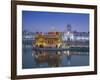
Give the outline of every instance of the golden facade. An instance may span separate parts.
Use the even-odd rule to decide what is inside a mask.
[[[58,47],[59,48],[60,47],[62,43],[61,36],[60,32],[47,32],[49,33],[45,34],[40,33],[36,34],[35,41],[35,46],[40,47]]]

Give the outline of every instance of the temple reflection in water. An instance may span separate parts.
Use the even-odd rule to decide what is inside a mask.
[[[42,64],[45,64],[52,67],[58,67],[60,65],[62,56],[60,54],[56,54],[51,52],[43,52],[39,53],[38,54],[36,53],[34,57],[36,62],[36,65],[39,66]]]

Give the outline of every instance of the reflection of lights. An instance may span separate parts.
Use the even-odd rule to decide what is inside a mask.
[[[67,51],[67,55],[70,55],[70,53],[71,52]]]
[[[33,52],[32,55],[33,56],[34,56]]]
[[[63,51],[64,54],[69,56],[70,54],[70,52],[68,51]]]
[[[38,58],[38,55],[35,55],[35,58]]]
[[[60,50],[59,52],[58,50],[58,54],[61,54]]]
[[[65,54],[68,52],[64,51],[62,52]]]

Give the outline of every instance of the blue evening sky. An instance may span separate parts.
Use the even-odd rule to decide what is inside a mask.
[[[52,30],[53,28],[57,30],[58,31],[65,31],[67,24],[71,24],[72,28],[72,30],[75,30],[81,32],[88,32],[89,30],[89,14],[75,13],[68,13],[52,12],[43,12],[27,11],[22,11],[22,26],[23,30],[25,30],[33,32],[38,32],[36,31],[43,32],[47,32]]]

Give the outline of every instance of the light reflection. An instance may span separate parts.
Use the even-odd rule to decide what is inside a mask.
[[[63,56],[65,56],[67,60],[66,63],[67,61],[67,65],[71,65],[71,58],[70,51],[66,51],[62,52],[58,51],[35,51],[37,52],[33,51],[32,55],[33,54],[35,55],[33,56],[35,59],[36,64],[39,68],[40,65],[40,67],[44,65],[45,67],[47,65],[51,67],[57,67],[61,66],[63,58]]]

